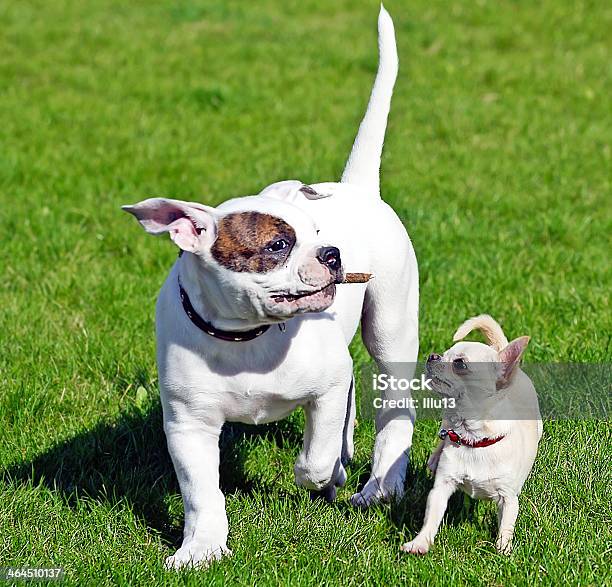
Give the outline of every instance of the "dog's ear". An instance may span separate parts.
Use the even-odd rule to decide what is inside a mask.
[[[497,389],[505,388],[510,382],[517,366],[519,363],[524,351],[530,340],[530,336],[522,336],[512,341],[504,348],[498,354],[500,365],[500,370],[497,382]]]
[[[216,236],[216,221],[214,208],[194,203],[162,198],[151,198],[133,205],[122,206],[123,210],[135,216],[146,231],[152,234],[160,234],[168,232],[172,240],[183,250],[190,252],[195,252],[212,244]]]
[[[289,201],[294,201],[298,198],[304,198],[311,200],[315,200],[328,197],[332,194],[326,193],[319,193],[310,186],[298,180],[287,180],[285,181],[277,182],[268,186],[261,191],[259,195]]]

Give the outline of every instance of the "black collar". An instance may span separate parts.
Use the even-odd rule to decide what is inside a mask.
[[[193,324],[208,335],[221,340],[232,342],[242,342],[252,340],[262,335],[269,329],[269,325],[265,325],[246,331],[225,331],[217,328],[207,321],[202,318],[196,311],[191,303],[187,293],[183,288],[179,280],[178,284],[179,288],[180,296],[183,308],[185,312]]]

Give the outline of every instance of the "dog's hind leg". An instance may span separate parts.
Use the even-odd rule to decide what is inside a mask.
[[[343,441],[341,457],[341,463],[345,466],[352,460],[354,452],[354,444],[353,440],[356,414],[355,387],[355,383],[354,378],[352,378],[347,400],[347,406],[346,417],[344,427]]]
[[[368,284],[362,317],[362,337],[368,352],[376,362],[381,373],[400,378],[413,377],[418,351],[418,272],[416,260],[411,244],[402,228],[395,241],[396,249],[406,248],[390,255],[387,250],[384,262],[373,264],[376,268],[375,278]],[[352,505],[365,507],[378,501],[401,497],[404,491],[404,485],[412,439],[415,414],[414,409],[401,411],[379,409],[376,414],[376,435],[371,476],[361,491],[351,496]]]

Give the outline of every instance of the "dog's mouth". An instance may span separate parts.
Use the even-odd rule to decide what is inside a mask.
[[[436,374],[436,370],[432,368],[428,363],[426,367],[426,372],[428,377],[433,385],[435,391],[443,395],[447,395],[450,390],[452,389],[452,385],[447,381]]]
[[[429,376],[431,382],[432,390],[439,395],[443,397],[449,398],[453,398],[458,399],[459,395],[457,390],[452,384],[445,380],[439,377],[435,376]]]
[[[271,295],[271,299],[274,303],[274,313],[291,314],[311,312],[319,312],[328,308],[334,300],[336,289],[335,283],[331,283],[319,289],[295,294],[276,293]]]
[[[429,377],[431,381],[435,386],[439,388],[442,387],[450,388],[451,386],[449,383],[442,379],[434,375],[429,375]]]
[[[272,296],[273,300],[278,303],[287,302],[295,302],[299,300],[312,299],[319,297],[335,296],[335,283],[332,283],[320,289],[296,294],[277,294]]]

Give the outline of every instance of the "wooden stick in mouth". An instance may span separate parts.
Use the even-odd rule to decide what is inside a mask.
[[[372,274],[368,273],[345,273],[344,280],[340,283],[365,283],[369,281],[373,276]]]

